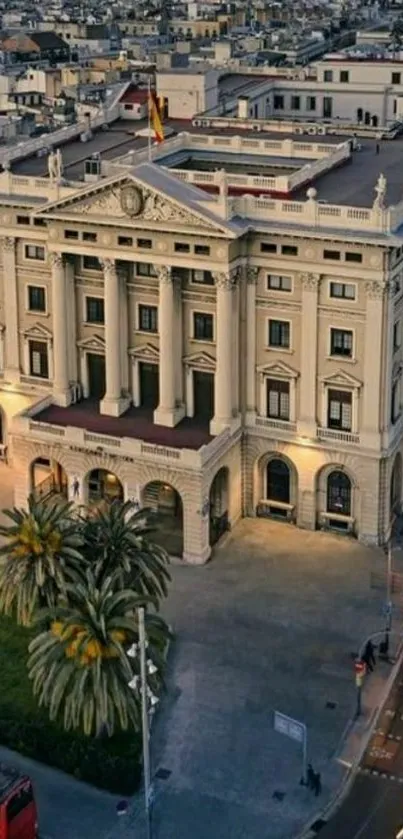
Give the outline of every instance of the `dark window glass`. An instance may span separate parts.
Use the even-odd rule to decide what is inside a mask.
[[[327,82],[332,82],[333,80],[333,71],[331,70],[325,70],[324,73],[324,81]]]
[[[300,96],[296,95],[292,95],[291,98],[291,109],[294,110],[299,110],[300,108]]]
[[[323,258],[326,259],[336,260],[340,260],[340,252],[335,250],[331,250],[325,249],[323,252]]]
[[[28,286],[28,307],[30,311],[42,312],[46,312],[46,298],[45,289],[42,287]]]
[[[351,330],[331,329],[331,355],[334,355],[348,357],[352,357],[353,347],[353,333]]]
[[[267,417],[288,421],[290,418],[290,386],[289,382],[272,379],[267,379]]]
[[[83,258],[83,268],[87,270],[92,270],[101,271],[102,269],[101,264],[97,256],[85,255]]]
[[[139,305],[139,330],[148,332],[152,332],[156,333],[158,330],[158,311],[157,307],[153,306],[143,305]]]
[[[328,415],[327,420],[328,428],[333,428],[351,432],[352,426],[352,396],[351,392],[332,389],[328,390]]]
[[[29,365],[30,367],[29,372],[31,376],[49,379],[48,354],[48,346],[46,342],[33,341],[29,341]]]
[[[290,471],[286,463],[280,459],[274,458],[268,462],[266,475],[267,483],[267,499],[284,503],[290,503]]]
[[[281,253],[284,255],[297,256],[298,254],[298,248],[297,246],[287,245],[283,245],[281,248]]]
[[[268,275],[267,280],[267,285],[269,290],[275,290],[288,292],[292,292],[292,281],[291,277],[287,276],[277,275]]]
[[[194,338],[200,340],[213,341],[213,314],[198,313],[194,313],[193,317],[194,327]]]
[[[290,324],[288,321],[270,320],[269,323],[269,346],[273,347],[286,348],[290,348]]]
[[[175,242],[174,244],[174,248],[175,252],[183,253],[187,253],[190,251],[190,247],[188,243]]]
[[[158,275],[157,269],[152,264],[148,263],[144,263],[140,262],[142,263],[137,263],[137,271],[138,275],[142,276],[151,277],[157,277]]]
[[[392,84],[395,84],[400,85],[401,81],[401,73],[399,72],[392,72]]]
[[[126,236],[118,236],[118,245],[123,246],[132,247],[133,245],[133,241],[132,237]]]
[[[139,238],[138,240],[137,238],[137,246],[138,248],[147,249],[151,249],[152,247],[152,240],[148,239]]]
[[[275,94],[274,97],[274,109],[276,110],[280,110],[284,109],[284,96],[279,94]]]
[[[196,270],[192,270],[192,282],[196,284],[214,285],[214,279],[210,271]]]
[[[331,282],[330,285],[330,296],[334,298],[341,298],[345,299],[354,300],[356,294],[355,285],[347,283]]]
[[[90,232],[87,231],[83,232],[83,241],[94,242],[98,241],[97,240],[97,234],[93,232]]]
[[[75,240],[77,240],[79,237],[78,231],[66,229],[64,232],[64,235],[66,239]]]
[[[45,249],[43,246],[31,245],[25,245],[25,257],[29,259],[44,261],[45,259]]]
[[[263,242],[260,244],[260,248],[261,252],[266,253],[276,253],[277,251],[277,245],[274,243],[269,243]]]
[[[348,71],[342,70],[344,71],[340,71],[340,82],[343,83],[348,83],[349,81],[349,71]]]
[[[206,255],[206,256],[210,255],[210,247],[206,245],[195,245],[194,248],[194,253],[197,255]]]
[[[17,224],[24,225],[29,225],[30,223],[30,217],[26,215],[17,215]]]
[[[327,512],[342,515],[351,516],[351,483],[349,477],[343,472],[339,471],[335,471],[330,473],[327,480]]]
[[[104,315],[104,299],[102,298],[86,297],[86,319],[87,323],[102,324],[105,322]]]
[[[34,226],[39,227],[46,227],[47,225],[47,223],[45,219],[41,218],[34,218]]]
[[[346,252],[345,255],[345,260],[346,262],[355,263],[362,263],[362,254],[357,252]]]

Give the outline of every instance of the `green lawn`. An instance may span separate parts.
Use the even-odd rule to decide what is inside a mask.
[[[140,757],[141,743],[139,735],[133,731],[116,735],[112,738],[92,739],[73,732],[65,732],[62,727],[50,722],[46,712],[39,709],[33,696],[26,668],[27,648],[33,632],[18,626],[11,619],[0,616],[0,672],[1,676],[0,705],[0,744],[61,769],[99,787],[124,795],[134,792],[140,781]]]

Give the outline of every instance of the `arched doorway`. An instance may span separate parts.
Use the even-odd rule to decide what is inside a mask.
[[[118,501],[123,502],[124,496],[123,487],[120,481],[115,474],[104,469],[94,469],[89,473],[87,478],[88,494],[88,503],[98,505],[104,502],[108,504]]]
[[[157,480],[149,483],[144,487],[142,495],[143,507],[150,508],[154,514],[154,525],[149,538],[164,547],[170,555],[181,557],[183,553],[183,506],[182,499],[178,491],[169,484]]]
[[[228,513],[229,501],[229,469],[226,467],[222,467],[215,476],[210,487],[209,502],[210,519],[209,522],[209,538],[211,546],[217,543],[219,539],[229,528],[229,517]]]
[[[56,460],[43,457],[38,457],[32,463],[30,468],[31,492],[37,500],[50,495],[60,495],[67,499],[68,495],[68,477],[63,467]]]
[[[287,504],[290,504],[290,470],[286,462],[279,458],[274,458],[268,461],[266,469],[266,498],[271,501],[275,501]]]
[[[402,458],[400,453],[397,453],[394,461],[391,478],[390,489],[390,515],[399,514],[401,509],[402,479]]]
[[[340,470],[334,470],[328,475],[327,480],[326,505],[326,512],[335,515],[351,516],[352,504],[352,486],[351,481],[347,474]]]

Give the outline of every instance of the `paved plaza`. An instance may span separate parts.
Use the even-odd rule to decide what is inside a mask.
[[[385,557],[380,550],[367,549],[346,537],[300,531],[290,525],[262,520],[242,520],[206,567],[173,566],[171,592],[164,611],[177,636],[169,655],[168,691],[158,715],[152,738],[153,770],[166,769],[169,777],[156,781],[153,839],[207,839],[224,836],[233,839],[283,839],[295,836],[342,780],[343,768],[333,759],[340,747],[345,728],[354,711],[355,695],[352,657],[368,634],[383,626],[381,590],[370,588],[370,572],[385,567]],[[42,832],[53,839],[71,839],[85,835],[87,839],[143,837],[140,798],[131,813],[117,821],[113,797],[92,790],[50,770],[40,768],[38,785]],[[322,774],[323,792],[320,801],[300,785],[301,753],[298,745],[273,731],[273,713],[275,708],[307,724],[309,759]]]

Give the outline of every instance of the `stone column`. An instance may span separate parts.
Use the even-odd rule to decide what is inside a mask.
[[[51,253],[49,257],[52,279],[52,306],[53,328],[53,402],[58,405],[66,407],[71,403],[71,390],[69,385],[68,342],[67,326],[68,320],[68,308],[66,286],[65,264],[63,255],[59,253]]]
[[[365,342],[364,353],[364,377],[362,417],[360,436],[360,442],[365,448],[380,449],[381,445],[381,404],[382,382],[382,350],[384,331],[383,325],[384,317],[384,303],[387,298],[388,283],[374,281],[365,283],[366,299]],[[390,413],[390,398],[388,409]],[[393,324],[391,330],[393,334]]]
[[[246,423],[253,423],[256,415],[256,286],[259,272],[259,268],[248,265],[246,279],[247,279],[246,298],[246,363],[245,367],[246,377]]]
[[[104,277],[105,321],[106,367],[106,393],[100,404],[100,414],[118,417],[126,411],[129,405],[129,399],[122,396],[120,353],[121,336],[120,331],[120,279],[115,260],[103,260]]]
[[[177,377],[176,366],[179,362],[175,351],[178,346],[177,325],[175,321],[175,311],[176,307],[175,294],[175,284],[171,267],[164,267],[159,270],[159,309],[158,313],[159,343],[159,405],[154,414],[154,424],[170,427],[174,427],[184,415],[183,406],[177,406],[176,382]]]
[[[316,438],[317,425],[317,373],[318,307],[318,296],[320,281],[320,275],[312,274],[301,274],[302,290],[301,325],[301,372],[299,410],[297,424],[297,434],[304,437]]]
[[[4,299],[5,341],[5,359],[4,380],[15,384],[19,382],[21,370],[20,365],[20,349],[18,315],[18,299],[15,252],[16,240],[10,236],[3,239],[3,277]]]
[[[214,275],[216,287],[216,360],[215,387],[214,391],[215,401],[215,414],[210,424],[210,433],[216,435],[226,428],[231,426],[233,417],[232,370],[233,372],[232,333],[234,328],[238,328],[233,319],[233,291],[237,277],[236,271],[225,273],[218,273]]]

